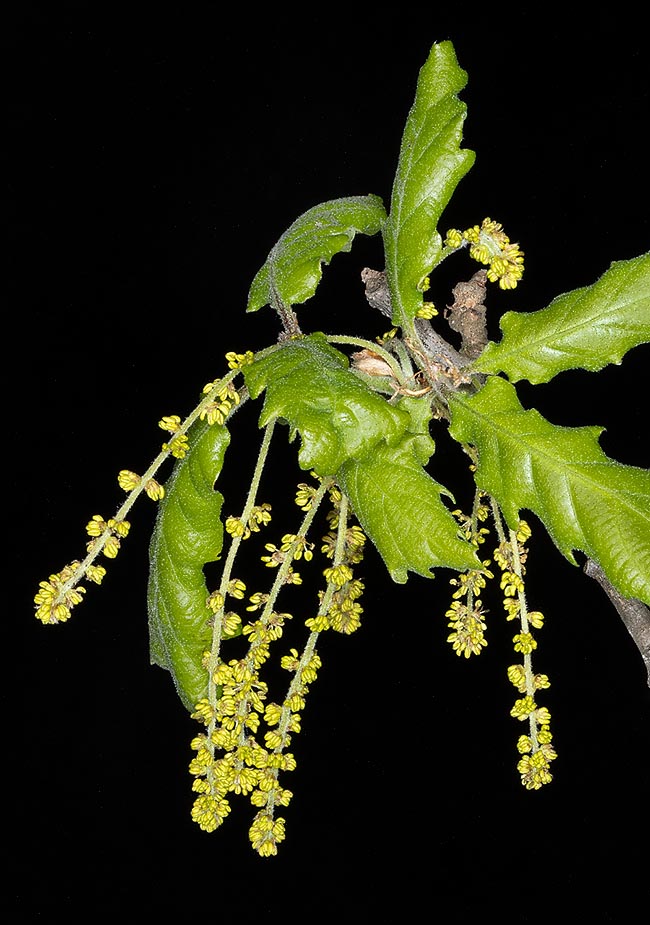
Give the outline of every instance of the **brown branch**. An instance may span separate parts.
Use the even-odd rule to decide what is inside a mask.
[[[470,360],[476,359],[482,352],[488,342],[485,299],[486,294],[487,274],[485,270],[481,269],[474,274],[469,281],[457,284],[452,291],[454,302],[452,306],[447,306],[445,317],[451,329],[461,334],[462,344],[460,353]]]
[[[462,355],[437,332],[425,318],[415,318],[414,323],[416,332],[422,343],[428,357],[438,361],[442,360],[444,366],[459,370],[468,365],[469,357]],[[385,272],[364,268],[361,273],[361,278],[364,283],[366,299],[372,307],[377,309],[388,318],[392,318],[392,304]]]
[[[597,581],[606,593],[621,618],[638,649],[641,655],[648,673],[648,685],[650,688],[650,609],[642,602],[638,600],[624,597],[611,584],[600,566],[588,558],[583,569],[585,574]]]

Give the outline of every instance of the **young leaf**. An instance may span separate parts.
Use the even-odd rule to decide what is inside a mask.
[[[333,475],[347,458],[367,454],[381,439],[393,444],[407,431],[411,423],[409,414],[390,404],[350,371],[347,357],[327,343],[324,334],[316,334],[290,341],[244,368],[245,380],[252,398],[256,398],[266,389],[260,423],[262,427],[275,416],[286,420],[294,432],[298,430],[302,438],[298,464],[304,469],[314,468],[321,476]]]
[[[151,662],[169,670],[182,701],[190,711],[207,692],[208,675],[202,664],[203,651],[210,646],[211,631],[209,624],[211,613],[206,604],[208,592],[202,566],[218,558],[222,548],[223,528],[220,518],[223,496],[214,489],[230,438],[228,430],[219,424],[210,426],[200,422],[189,431],[190,448],[185,458],[178,460],[166,487],[165,496],[160,506],[150,546],[150,572],[148,594]]]
[[[386,212],[379,196],[367,195],[332,200],[313,207],[298,218],[284,233],[271,250],[266,261],[254,278],[248,294],[247,311],[255,311],[267,304],[279,302],[282,307],[304,302],[314,295],[322,275],[322,264],[330,261],[336,253],[350,250],[356,233],[373,235],[379,232]]]
[[[456,95],[467,83],[467,73],[459,67],[451,41],[434,45],[419,75],[414,103],[407,118],[392,193],[390,212],[383,231],[386,260],[386,271],[393,307],[393,323],[400,325],[413,318],[423,302],[422,288],[423,280],[440,259],[442,243],[437,227],[438,221],[457,185],[473,164],[474,152],[460,148],[466,107]]]
[[[489,373],[504,372],[513,383],[525,378],[534,384],[545,383],[562,371],[575,368],[597,371],[610,363],[619,364],[626,351],[639,344],[650,341],[650,253],[633,259],[613,263],[595,284],[560,295],[547,308],[531,313],[507,312],[501,320],[502,340],[498,343],[489,343],[472,368]]]
[[[525,410],[520,404],[514,386],[499,377],[490,377],[482,390],[469,398],[456,393],[449,397],[452,414],[451,434],[458,441],[474,445],[478,450],[477,484],[497,500],[509,525],[515,526],[521,509],[533,511],[544,524],[557,547],[569,561],[575,564],[572,550],[580,550],[600,565],[613,585],[626,597],[637,598],[650,604],[650,472],[610,460],[601,449],[597,440],[603,428],[595,427],[568,428],[552,425],[535,410]]]
[[[407,581],[409,570],[431,579],[431,568],[439,566],[460,570],[482,567],[472,546],[460,538],[458,524],[439,498],[447,490],[433,480],[422,467],[412,443],[415,438],[406,438],[396,447],[380,445],[369,455],[346,462],[337,475],[337,480],[348,498],[363,529],[377,548],[395,582],[402,583]]]

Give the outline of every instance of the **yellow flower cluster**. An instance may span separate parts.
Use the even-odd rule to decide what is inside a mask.
[[[253,352],[249,350],[242,354],[231,351],[226,353],[225,356],[229,368],[238,370],[248,365],[252,364],[254,360],[254,356]]]
[[[262,612],[242,626],[237,614],[224,612],[227,598],[243,599],[247,588],[238,578],[225,581],[223,592],[213,592],[208,598],[208,606],[221,622],[223,638],[240,633],[249,645],[244,658],[225,661],[207,652],[204,663],[211,674],[212,694],[197,704],[193,716],[207,727],[205,733],[195,738],[191,744],[198,753],[189,766],[194,779],[193,788],[197,794],[191,816],[205,831],[214,831],[230,812],[230,794],[245,794],[258,810],[249,831],[252,847],[262,856],[274,855],[284,836],[284,818],[274,818],[274,808],[289,804],[292,792],[279,784],[279,772],[293,770],[296,765],[293,755],[287,752],[292,734],[300,732],[300,715],[309,682],[314,677],[321,661],[314,652],[298,656],[296,649],[282,659],[282,666],[295,673],[283,703],[267,703],[268,689],[259,672],[269,658],[271,643],[281,638],[291,614],[278,612],[273,605],[281,584],[295,583],[298,577],[289,564],[296,558],[312,559],[312,547],[303,533],[282,535],[280,546],[265,544],[271,555],[262,557],[266,564],[280,568],[270,593],[255,592],[249,596],[248,612]],[[260,504],[252,507],[245,524],[241,518],[227,518],[226,527],[235,542],[257,531],[270,520],[270,504]]]
[[[218,391],[212,401],[208,402],[201,411],[200,416],[200,420],[206,420],[210,426],[216,424],[222,425],[231,413],[234,407],[240,403],[240,397],[238,391],[231,381],[226,386]],[[212,391],[216,383],[210,382],[204,386],[203,392],[207,394]]]
[[[325,569],[323,573],[329,587],[328,604],[324,611],[305,621],[308,628],[315,632],[319,632],[329,629],[348,635],[359,629],[363,607],[357,602],[364,589],[364,583],[359,579],[355,579],[352,567],[362,561],[366,536],[357,524],[345,524],[342,547],[337,553],[341,495],[339,489],[332,489],[330,493],[332,508],[328,515],[330,530],[323,538],[321,550],[328,558],[337,559],[337,564]],[[321,592],[319,596],[322,604],[326,592]]]
[[[147,479],[144,483],[140,476],[130,470],[122,469],[118,475],[118,483],[122,489],[128,492],[132,491],[141,485],[148,497],[155,501],[162,500],[165,494],[165,489],[159,482],[152,478]]]
[[[176,458],[183,459],[186,455],[189,448],[189,444],[188,437],[184,434],[178,434],[168,443],[166,442],[162,444],[162,450],[168,452]]]
[[[531,535],[530,526],[522,520],[506,539],[501,515],[495,501],[491,499],[492,512],[500,543],[494,551],[494,560],[501,570],[500,587],[508,620],[519,620],[521,629],[512,638],[514,650],[523,656],[523,662],[508,667],[508,679],[522,696],[516,700],[510,712],[512,717],[529,724],[528,734],[520,736],[517,745],[521,757],[517,766],[523,785],[528,789],[538,789],[552,780],[550,765],[556,756],[550,729],[550,714],[547,708],[538,706],[535,698],[537,692],[551,686],[547,675],[533,672],[531,654],[537,649],[537,642],[531,630],[542,628],[544,620],[542,612],[527,610],[524,579],[527,551],[525,544]],[[484,613],[479,595],[485,586],[485,579],[495,577],[488,568],[491,560],[483,560],[483,570],[468,570],[450,581],[456,586],[450,607],[446,613],[452,631],[448,638],[457,654],[468,658],[473,654],[478,654],[486,644]],[[489,508],[483,501],[487,496],[479,490],[476,494],[471,517],[458,510],[452,512],[460,524],[460,535],[478,549],[489,531],[479,525],[488,518]]]
[[[196,796],[191,816],[203,830],[214,831],[230,812],[231,794],[245,794],[258,810],[248,831],[252,847],[262,856],[274,855],[285,836],[285,819],[275,817],[276,808],[288,805],[293,793],[280,784],[280,772],[293,770],[297,762],[288,750],[293,736],[301,731],[301,716],[311,684],[315,681],[322,662],[315,646],[321,629],[334,629],[348,634],[358,627],[361,608],[357,602],[364,584],[353,576],[352,565],[362,560],[365,536],[359,527],[347,523],[347,501],[330,481],[321,481],[317,490],[301,483],[296,501],[307,512],[298,533],[284,533],[278,546],[266,543],[265,564],[279,568],[269,593],[255,592],[249,596],[246,611],[261,613],[241,627],[238,615],[225,612],[227,597],[243,598],[246,587],[239,580],[222,578],[221,589],[209,595],[207,605],[221,623],[222,638],[239,633],[249,646],[243,658],[227,661],[206,651],[203,663],[210,674],[209,694],[195,706],[193,716],[207,728],[191,742],[196,755],[189,764]],[[327,517],[332,532],[324,536],[322,550],[333,562],[324,572],[328,587],[320,595],[319,615],[306,622],[311,632],[302,652],[292,647],[280,660],[280,667],[293,676],[282,699],[269,701],[267,684],[260,679],[261,669],[269,658],[271,644],[282,637],[290,615],[273,609],[281,585],[297,581],[291,566],[294,559],[312,560],[314,545],[306,540],[307,528],[328,491],[334,508]],[[240,518],[227,521],[234,545],[243,535]],[[255,525],[259,525],[269,506],[260,504]]]
[[[101,554],[110,559],[115,558],[120,550],[121,541],[128,533],[130,525],[124,516],[142,492],[155,501],[163,500],[166,490],[153,476],[168,454],[180,459],[185,457],[189,448],[189,442],[185,432],[193,420],[199,417],[212,423],[221,422],[240,401],[239,393],[232,384],[233,373],[229,373],[223,380],[208,384],[203,392],[215,391],[214,402],[204,399],[183,423],[178,415],[164,415],[157,425],[174,436],[161,446],[163,451],[153,462],[143,477],[128,469],[120,470],[117,478],[119,486],[130,494],[114,517],[106,521],[99,515],[94,515],[85,528],[91,539],[87,546],[87,554],[83,561],[75,560],[59,572],[51,574],[47,580],[39,583],[39,588],[34,598],[36,618],[45,624],[63,623],[70,618],[72,608],[82,601],[86,589],[78,583],[85,579],[100,584],[106,572],[104,567],[95,564],[95,559]],[[254,360],[251,350],[243,354],[228,353],[226,357],[230,369],[238,370]],[[253,511],[253,523],[266,522],[268,506],[262,506],[260,511]]]
[[[471,257],[484,265],[488,266],[487,277],[490,281],[499,283],[500,289],[514,289],[523,275],[524,267],[523,259],[524,255],[517,243],[512,243],[504,232],[501,224],[485,217],[480,226],[476,225],[461,231],[457,229],[449,229],[445,239],[445,245],[454,250],[469,244]]]
[[[234,537],[242,537],[244,540],[249,538],[253,532],[259,532],[262,526],[267,525],[271,520],[271,505],[267,503],[253,506],[250,514],[245,524],[240,517],[228,516],[225,523],[225,528],[228,533]]]
[[[85,592],[85,588],[81,586],[70,586],[69,582],[74,579],[81,564],[77,560],[62,568],[60,572],[50,575],[48,580],[39,583],[39,590],[33,599],[36,606],[36,616],[43,624],[54,624],[67,621],[70,617],[72,608],[83,600],[82,596]],[[94,580],[99,583],[106,570],[101,569],[103,575],[99,576],[99,567],[95,567],[97,576]]]
[[[448,626],[452,631],[447,637],[457,655],[468,658],[473,654],[479,654],[487,644],[484,632],[486,628],[485,616],[480,595],[488,580],[494,577],[489,568],[490,560],[485,559],[481,570],[466,570],[450,580],[450,584],[457,587],[452,596],[452,601],[445,615],[448,619]],[[471,515],[466,515],[459,509],[452,511],[460,526],[459,534],[477,548],[484,543],[489,530],[479,525],[487,520],[490,508],[484,503],[485,494],[477,490],[475,497]],[[466,598],[466,603],[461,602],[460,598]]]
[[[36,606],[35,616],[44,624],[55,624],[67,621],[70,617],[73,607],[82,601],[86,590],[79,582],[84,578],[100,585],[106,573],[106,569],[102,566],[94,564],[94,559],[100,552],[108,558],[115,558],[119,552],[121,539],[127,536],[130,526],[129,521],[110,518],[107,522],[99,515],[94,515],[86,527],[87,534],[93,538],[87,545],[88,554],[83,562],[76,560],[64,567],[60,572],[51,574],[47,581],[39,582],[39,589],[33,600]]]
[[[78,583],[85,578],[96,584],[101,584],[107,569],[94,563],[95,557],[101,553],[107,558],[114,559],[120,550],[121,540],[127,536],[130,528],[129,522],[123,519],[111,518],[107,521],[100,515],[94,515],[86,526],[86,531],[91,538],[87,545],[87,557],[81,562],[76,560],[64,567],[60,572],[51,574],[47,581],[39,582],[39,589],[33,600],[36,606],[35,617],[45,624],[55,624],[67,621],[70,617],[73,607],[82,601],[87,589]]]
[[[504,596],[504,606],[508,620],[518,619],[522,630],[513,636],[514,651],[523,654],[523,663],[511,665],[507,670],[508,679],[522,696],[516,700],[510,712],[511,717],[529,724],[529,733],[518,738],[517,748],[522,757],[517,765],[523,785],[528,789],[538,789],[552,780],[550,764],[556,757],[550,729],[550,713],[546,707],[539,707],[535,699],[536,691],[549,688],[550,682],[547,675],[533,672],[531,654],[538,646],[530,628],[542,628],[544,619],[540,611],[528,611],[525,594],[524,578],[527,553],[524,544],[532,534],[526,521],[520,521],[516,531],[511,531],[510,541],[503,540],[495,551],[494,557],[502,570],[501,586]]]
[[[266,805],[268,792],[273,789],[274,802],[286,806],[292,794],[277,784],[277,770],[292,770],[296,763],[291,754],[275,755],[256,741],[255,737],[265,710],[267,686],[259,677],[259,668],[268,657],[268,637],[263,631],[270,621],[262,620],[248,626],[249,649],[245,658],[219,662],[211,680],[221,691],[214,707],[207,698],[197,703],[192,716],[207,726],[207,731],[192,740],[192,747],[197,752],[188,769],[194,777],[193,789],[198,795],[192,808],[192,818],[204,831],[214,831],[231,811],[227,796],[231,793],[248,795],[255,806]],[[274,837],[278,840],[278,831],[272,827],[260,844],[261,853],[275,853],[268,850]],[[276,632],[271,634],[275,638],[281,634],[281,622],[276,622]]]
[[[416,311],[416,317],[422,318],[428,320],[438,315],[439,313],[432,302],[424,302]]]
[[[453,631],[447,638],[458,656],[464,655],[467,659],[473,654],[480,654],[483,647],[488,644],[484,634],[486,627],[483,617],[484,613],[480,599],[474,599],[472,608],[458,600],[453,600],[445,615],[450,619],[448,625]]]
[[[277,844],[284,839],[284,818],[274,819],[274,807],[288,805],[293,793],[279,784],[279,771],[292,771],[296,765],[293,755],[286,750],[291,741],[291,735],[300,731],[300,710],[304,707],[309,685],[315,680],[321,659],[311,650],[299,655],[295,648],[281,659],[282,668],[295,674],[283,703],[266,703],[269,688],[260,678],[260,668],[269,658],[269,644],[282,636],[284,624],[292,615],[269,610],[266,605],[270,596],[257,593],[250,596],[253,611],[264,605],[262,616],[244,626],[243,633],[249,644],[247,655],[240,660],[219,661],[211,679],[221,693],[213,706],[208,698],[197,703],[192,716],[207,727],[206,733],[196,736],[191,745],[198,752],[188,768],[194,777],[193,790],[198,794],[192,808],[192,817],[204,831],[214,831],[230,812],[229,794],[246,794],[253,805],[259,809],[248,832],[254,849],[263,857],[277,854]],[[213,611],[224,607],[224,597],[215,593],[210,598]],[[256,739],[262,718],[267,728],[262,744]],[[237,596],[242,589],[235,581],[229,591]]]
[[[93,564],[99,554],[111,559],[116,557],[120,549],[121,541],[129,532],[129,523],[123,516],[142,492],[155,501],[163,500],[166,489],[152,476],[168,454],[180,459],[185,457],[189,448],[188,438],[184,432],[195,417],[207,418],[210,423],[222,422],[221,415],[227,415],[240,400],[239,394],[230,381],[232,374],[224,379],[207,385],[204,392],[209,392],[226,380],[226,385],[215,391],[215,401],[204,406],[200,403],[184,424],[178,415],[163,416],[157,426],[175,436],[162,446],[163,453],[151,464],[144,477],[128,469],[120,470],[117,478],[119,486],[130,494],[114,517],[106,521],[99,515],[94,515],[85,528],[92,540],[87,544],[87,555],[83,561],[74,561],[39,584],[39,589],[34,598],[37,619],[46,624],[55,624],[69,620],[72,608],[83,599],[85,588],[78,583],[84,579],[100,584],[106,572],[105,567]],[[239,369],[253,360],[252,351],[245,354],[227,354],[230,369]],[[260,513],[258,523],[265,519],[267,513]]]

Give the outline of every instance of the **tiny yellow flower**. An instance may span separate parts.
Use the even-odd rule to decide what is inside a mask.
[[[311,486],[306,483],[299,483],[297,487],[298,489],[295,500],[296,505],[307,512],[310,509],[317,490],[314,486]]]
[[[241,618],[234,612],[229,612],[223,616],[223,633],[226,638],[234,636],[239,634],[241,627]]]
[[[100,584],[106,574],[106,569],[102,566],[92,564],[87,566],[85,572],[85,576],[91,581],[97,584]]]
[[[130,491],[136,488],[140,483],[141,479],[139,475],[129,470],[123,469],[118,474],[118,483],[123,490]]]
[[[296,671],[298,668],[300,663],[299,652],[294,648],[290,648],[290,655],[284,656],[281,659],[281,667],[286,670],[291,671]]]
[[[253,364],[254,359],[254,355],[252,351],[248,350],[244,354],[240,354],[230,351],[225,354],[229,369],[240,369],[247,365]]]
[[[172,433],[176,432],[180,428],[181,422],[181,418],[175,414],[170,416],[165,416],[158,422],[158,426],[162,429]]]
[[[162,444],[162,450],[170,452],[173,457],[181,459],[185,457],[189,447],[189,443],[187,435],[183,434],[175,437],[171,440],[169,444],[165,443]]]
[[[533,650],[537,648],[537,642],[530,633],[522,633],[516,634],[513,638],[515,652],[516,651],[522,652],[524,654],[530,654]]]
[[[276,703],[271,703],[266,706],[264,713],[264,718],[266,723],[271,726],[279,724],[282,714],[282,707]]]
[[[99,537],[108,528],[108,524],[104,520],[102,516],[95,514],[86,526],[86,532],[93,537]]]
[[[352,570],[346,564],[340,564],[340,565],[325,569],[323,573],[327,581],[340,588],[347,582],[351,580],[353,576]]]
[[[114,534],[123,538],[127,536],[130,530],[130,522],[125,520],[115,520],[111,518],[107,523],[108,526]]]
[[[507,673],[508,678],[513,685],[522,693],[524,693],[526,689],[526,679],[524,665],[513,665],[508,668]]]
[[[105,557],[112,559],[116,557],[120,548],[120,540],[115,536],[110,536],[103,547],[102,551]]]
[[[154,479],[152,478],[147,481],[144,487],[145,492],[150,499],[156,501],[162,500],[165,494],[165,490],[163,486]]]
[[[528,523],[524,520],[520,520],[517,529],[516,534],[516,538],[519,543],[525,543],[531,537],[532,533],[531,529]]]
[[[256,592],[249,597],[251,605],[246,607],[246,610],[250,612],[254,612],[264,605],[269,599],[269,594],[258,592]]]
[[[480,236],[480,232],[481,230],[478,225],[474,226],[463,231],[462,235],[464,239],[471,243],[478,243]]]
[[[238,579],[232,579],[228,584],[228,593],[233,597],[237,599],[243,599],[245,595],[246,587],[245,583]]]
[[[516,701],[510,712],[511,717],[523,720],[526,718],[537,708],[533,698],[531,696],[527,696]]]
[[[444,242],[446,246],[456,249],[461,247],[463,243],[463,236],[461,232],[456,229],[450,229],[447,233]]]
[[[206,601],[207,607],[214,613],[216,613],[224,607],[225,600],[222,594],[217,591],[213,591],[208,597]]]
[[[312,618],[308,618],[305,622],[305,625],[314,632],[323,632],[330,628],[330,623],[326,614],[322,614]]]
[[[433,303],[429,302],[424,302],[416,311],[415,316],[423,319],[428,320],[438,315],[439,314]]]

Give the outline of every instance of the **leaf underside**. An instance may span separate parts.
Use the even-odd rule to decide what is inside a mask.
[[[580,550],[600,565],[610,581],[625,597],[637,598],[650,605],[650,471],[612,461],[603,452],[598,442],[602,427],[562,427],[551,424],[537,410],[525,410],[520,403],[513,385],[498,377],[490,377],[482,390],[472,397],[455,394],[450,397],[452,416],[450,433],[457,440],[477,447],[479,463],[475,474],[477,485],[495,498],[510,526],[515,527],[521,510],[530,510],[541,519],[557,547],[568,560],[575,564],[573,550]]]
[[[181,700],[190,711],[207,692],[208,674],[202,663],[203,652],[210,647],[211,631],[209,624],[211,613],[206,604],[208,592],[202,566],[219,558],[223,542],[223,526],[221,521],[222,495],[214,489],[230,439],[228,429],[219,425],[208,426],[201,421],[189,431],[190,448],[185,458],[178,460],[165,488],[165,496],[161,502],[150,546],[150,569],[148,600],[151,662],[170,671]]]
[[[347,358],[328,344],[321,333],[289,342],[243,370],[253,399],[266,389],[260,427],[274,417],[287,421],[292,431],[301,434],[299,464],[304,469],[314,468],[320,476],[333,476],[349,498],[359,522],[377,548],[395,581],[406,582],[408,570],[431,578],[430,568],[440,566],[458,569],[481,567],[472,546],[458,537],[458,525],[439,497],[445,490],[433,480],[423,468],[434,449],[428,434],[428,419],[423,419],[422,406],[409,399],[392,406],[349,370]]]
[[[414,102],[406,121],[392,193],[390,212],[383,230],[387,279],[394,308],[393,323],[402,326],[407,319],[413,319],[423,302],[422,285],[424,279],[440,260],[443,242],[437,228],[439,219],[457,185],[474,163],[474,152],[461,147],[463,122],[466,116],[466,106],[456,96],[468,82],[466,72],[459,67],[452,43],[446,41],[434,45],[419,75]]]
[[[558,296],[547,308],[531,313],[507,312],[501,320],[502,340],[498,343],[489,343],[473,366],[477,371],[489,373],[504,372],[512,382],[527,379],[534,384],[545,383],[563,371],[576,368],[597,371],[609,364],[619,364],[626,352],[635,346],[650,341],[650,253],[629,260],[614,262],[596,283]]]
[[[336,253],[349,251],[357,233],[372,235],[378,233],[385,218],[384,206],[379,196],[370,195],[341,198],[322,203],[306,211],[286,230],[272,249],[263,265],[254,278],[248,294],[247,311],[255,311],[267,304],[276,305],[287,308],[304,302],[314,295],[322,275],[322,263],[328,264]]]

